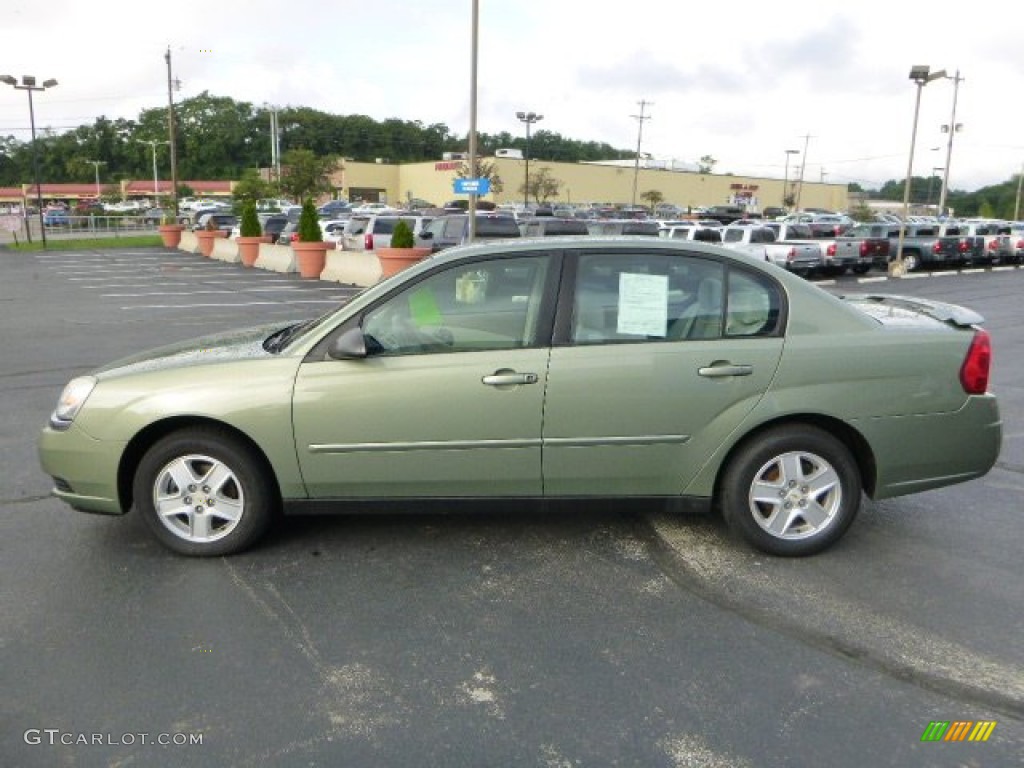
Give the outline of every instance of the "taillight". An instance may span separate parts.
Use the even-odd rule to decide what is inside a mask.
[[[931,249],[933,253],[938,254],[942,252],[942,247],[940,242],[937,241],[933,244]]]
[[[787,253],[787,262],[791,262],[795,261],[796,257],[796,251],[795,247],[791,247]]]
[[[861,241],[859,249],[860,256],[864,257],[870,255],[870,247],[868,241]]]
[[[960,253],[965,253],[971,250],[970,242],[966,240],[960,240],[958,245],[958,249]]]
[[[960,381],[964,390],[968,394],[983,394],[987,391],[991,361],[991,342],[988,332],[978,329],[975,333],[961,368],[960,373]]]
[[[372,233],[366,233],[364,236],[364,250],[373,250],[373,237]]]
[[[836,243],[832,242],[827,245],[826,250],[826,255],[831,258],[831,257],[835,257],[836,253]]]
[[[998,250],[999,246],[998,241],[992,239],[987,245],[988,250],[993,251]]]

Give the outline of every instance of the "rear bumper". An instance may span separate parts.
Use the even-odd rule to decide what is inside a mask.
[[[994,465],[1001,449],[1002,425],[996,397],[989,395],[971,396],[960,410],[950,413],[878,418],[855,423],[874,450],[877,476],[873,499],[883,499],[951,485],[984,476]]]

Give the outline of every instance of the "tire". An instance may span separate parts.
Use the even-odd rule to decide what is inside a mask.
[[[730,461],[723,476],[720,494],[723,514],[730,528],[754,547],[769,554],[787,556],[804,556],[818,553],[835,543],[852,523],[859,509],[862,488],[860,472],[848,449],[837,439],[818,428],[806,425],[789,425],[770,430],[743,444]]]
[[[859,264],[852,267],[852,270],[855,274],[860,275],[866,274],[870,269],[872,265]]]
[[[135,505],[152,532],[163,545],[178,553],[193,556],[220,556],[239,552],[253,545],[268,529],[279,503],[279,497],[269,472],[248,447],[224,431],[207,428],[193,428],[172,433],[155,443],[145,454],[136,471],[133,487]]]
[[[912,252],[910,253],[904,253],[903,260],[904,265],[907,272],[915,271],[920,266],[920,262],[918,254]]]

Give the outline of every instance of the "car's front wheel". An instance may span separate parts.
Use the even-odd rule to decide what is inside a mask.
[[[721,488],[722,512],[730,528],[755,547],[770,554],[789,556],[802,556],[818,553],[836,542],[851,524],[859,508],[862,489],[860,472],[848,449],[832,435],[810,425],[790,425],[773,429],[750,440],[737,451],[724,473]]]
[[[158,440],[145,454],[135,474],[133,491],[136,507],[159,541],[174,551],[191,556],[218,556],[236,553],[250,547],[270,526],[277,503],[276,488],[262,464],[249,448],[228,433],[216,429],[196,428],[178,431]]]

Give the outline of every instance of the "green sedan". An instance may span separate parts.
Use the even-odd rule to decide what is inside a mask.
[[[1002,435],[998,404],[987,388],[992,347],[979,315],[962,307],[897,296],[835,296],[777,267],[707,244],[647,238],[566,237],[472,245],[443,252],[365,291],[334,311],[302,324],[244,330],[169,346],[118,361],[68,383],[39,441],[40,459],[57,496],[78,510],[115,515],[135,507],[162,544],[187,555],[226,555],[254,545],[277,514],[382,508],[416,511],[485,500],[522,507],[549,499],[627,499],[720,510],[732,529],[756,548],[778,555],[812,555],[837,541],[854,520],[864,494],[878,500],[980,478],[996,463]]]

